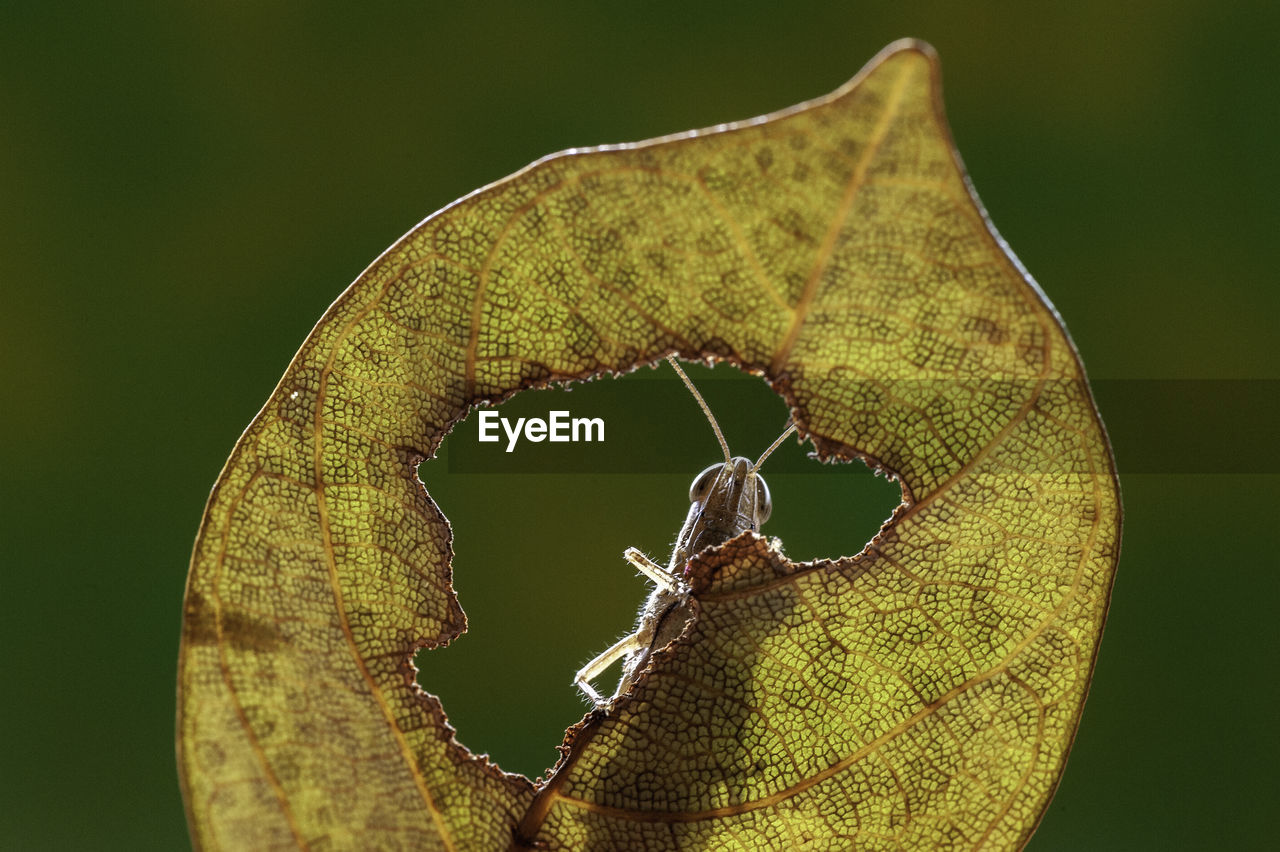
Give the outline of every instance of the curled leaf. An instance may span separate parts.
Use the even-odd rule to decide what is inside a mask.
[[[1087,690],[1117,557],[1120,509],[1111,457],[1076,354],[1051,307],[995,234],[967,184],[941,114],[936,57],[923,43],[895,43],[835,94],[762,119],[656,141],[552,156],[431,216],[380,257],[327,311],[234,451],[212,494],[191,562],[181,654],[179,724],[181,774],[194,837],[200,848],[629,849],[1019,848],[1029,838],[1058,781]],[[905,502],[858,557],[796,565],[750,533],[690,561],[697,618],[608,713],[594,712],[568,733],[560,763],[539,784],[504,772],[456,743],[438,701],[415,686],[412,653],[459,635],[466,623],[451,586],[451,529],[413,473],[469,408],[535,386],[628,370],[669,353],[729,360],[766,378],[787,400],[802,431],[824,457],[863,458],[900,478]]]

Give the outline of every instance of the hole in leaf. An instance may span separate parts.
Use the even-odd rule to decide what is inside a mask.
[[[623,549],[633,545],[664,566],[688,508],[688,489],[695,474],[722,457],[711,428],[679,379],[666,365],[621,377],[520,394],[500,406],[471,412],[445,441],[437,458],[420,464],[419,476],[454,528],[454,585],[469,622],[468,631],[446,648],[417,654],[420,686],[440,698],[461,742],[475,753],[487,753],[506,770],[536,777],[553,764],[564,731],[590,708],[571,681],[578,667],[630,631],[651,586],[622,560]],[[811,448],[789,438],[761,468],[773,497],[773,514],[761,532],[782,539],[785,554],[794,561],[856,554],[901,500],[898,485],[871,474],[861,463],[823,465],[805,457]],[[733,454],[757,458],[786,425],[787,408],[763,381],[728,366],[683,365],[718,419]],[[604,421],[604,441],[532,442],[522,435],[514,443],[494,415],[505,418],[513,431],[518,418],[549,420],[551,411],[566,411],[565,420],[595,418]],[[618,665],[594,682],[603,694],[614,691]],[[498,441],[481,443],[477,438],[484,411]]]

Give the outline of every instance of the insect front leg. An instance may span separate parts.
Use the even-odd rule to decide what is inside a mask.
[[[668,570],[652,560],[637,549],[631,546],[624,553],[624,559],[643,574],[658,587],[672,594],[678,594],[681,590],[680,580],[672,575]]]
[[[646,646],[637,633],[633,633],[623,638],[582,667],[575,675],[574,682],[583,693],[599,708],[606,707],[610,699],[604,698],[590,685],[590,681],[601,675],[612,663],[637,651]]]

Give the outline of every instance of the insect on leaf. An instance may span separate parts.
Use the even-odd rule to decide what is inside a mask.
[[[927,44],[897,42],[833,95],[760,119],[649,142],[553,155],[432,215],[377,259],[327,311],[235,448],[210,497],[189,573],[180,673],[178,754],[193,837],[202,849],[1011,849],[1025,845],[1058,782],[1088,687],[1117,557],[1120,510],[1110,452],[1074,349],[1049,303],[995,234],[967,183],[941,112],[937,60]],[[567,733],[561,762],[539,783],[503,771],[456,743],[438,702],[414,684],[413,651],[446,642],[465,626],[451,583],[451,529],[414,474],[468,409],[531,387],[629,370],[672,353],[730,361],[766,377],[822,457],[862,458],[900,478],[905,502],[859,556],[797,565],[750,532],[690,560],[696,619],[608,712],[595,711]]]

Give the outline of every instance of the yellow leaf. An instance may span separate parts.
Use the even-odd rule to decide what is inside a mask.
[[[181,654],[178,755],[194,839],[205,849],[1011,849],[1025,844],[1058,782],[1088,686],[1117,556],[1120,511],[1112,460],[1077,357],[1052,308],[995,234],[968,186],[942,117],[936,58],[927,44],[895,43],[835,94],[759,120],[649,142],[552,156],[433,215],[377,259],[325,314],[232,454],[212,494],[191,562]],[[750,532],[689,562],[697,618],[608,713],[596,711],[569,732],[562,761],[540,784],[501,771],[456,743],[438,702],[415,686],[412,652],[456,637],[466,624],[452,589],[450,528],[413,473],[469,408],[534,386],[628,370],[671,353],[729,360],[768,379],[822,455],[865,459],[901,479],[905,503],[857,558],[796,564]]]

